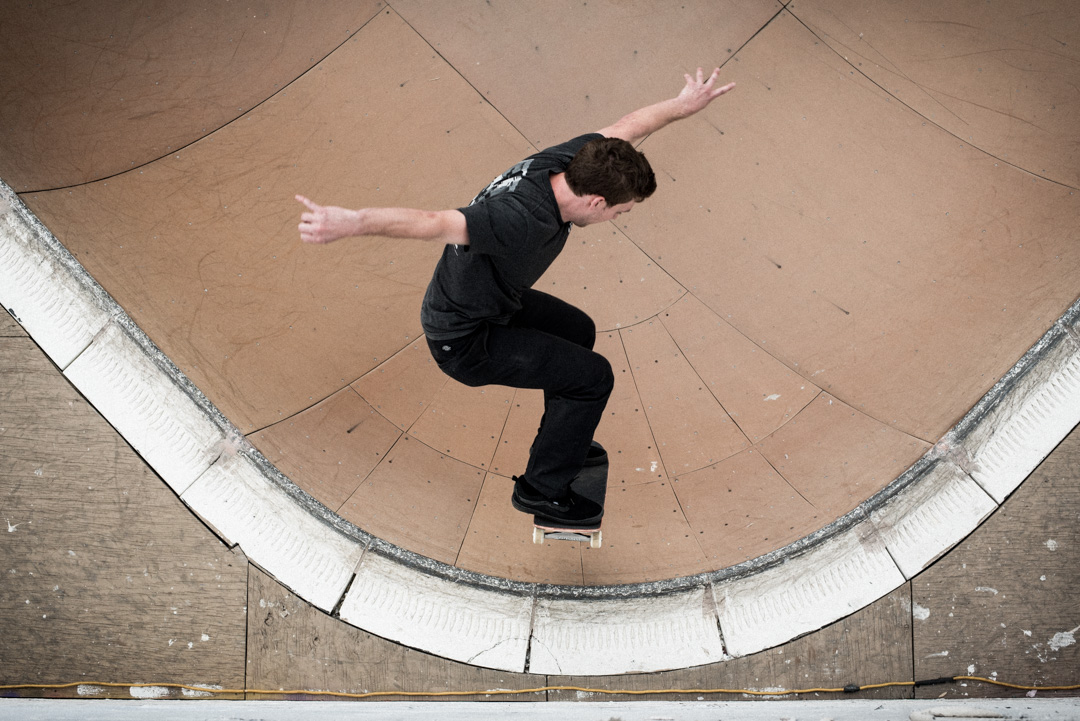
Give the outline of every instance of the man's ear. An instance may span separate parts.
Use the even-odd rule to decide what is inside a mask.
[[[606,206],[606,202],[602,195],[589,195],[588,208],[591,210],[599,210]]]

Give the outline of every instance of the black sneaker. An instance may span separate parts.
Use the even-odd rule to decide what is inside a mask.
[[[542,520],[569,526],[578,526],[583,527],[598,524],[602,518],[604,510],[601,505],[572,492],[563,498],[553,500],[544,497],[530,485],[524,477],[514,477],[515,486],[511,501],[514,508],[525,513],[532,514]]]

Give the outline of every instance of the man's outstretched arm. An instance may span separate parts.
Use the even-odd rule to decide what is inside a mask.
[[[625,116],[614,124],[599,131],[604,136],[621,138],[635,145],[647,136],[673,122],[690,116],[703,109],[716,98],[735,88],[735,82],[719,87],[714,86],[721,70],[717,67],[706,81],[702,68],[698,68],[696,77],[685,74],[686,84],[678,96],[637,110]]]
[[[333,206],[322,206],[301,195],[297,195],[296,200],[304,204],[309,210],[302,214],[299,229],[302,242],[320,244],[332,242],[343,238],[373,235],[397,238],[408,238],[434,241],[449,244],[468,245],[469,239],[464,215],[457,210],[429,211],[405,208],[363,208],[354,210]]]

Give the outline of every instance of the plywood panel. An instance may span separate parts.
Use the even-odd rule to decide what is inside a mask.
[[[820,389],[785,366],[775,358],[742,335],[693,296],[689,295],[660,316],[661,321],[698,375],[706,382],[709,389],[732,419],[752,442],[760,441],[789,420],[816,397]]]
[[[1069,0],[1043,0],[1035,4],[988,3],[971,0],[941,4],[886,3],[870,7],[852,0],[798,0],[787,7],[854,67],[921,114],[963,140],[1028,171],[1074,187],[1080,184],[1080,151],[1074,141],[1080,122],[1080,106],[1075,93],[1076,68],[1080,60],[1080,11]]]
[[[308,493],[332,510],[337,510],[352,494],[401,436],[401,432],[372,408],[350,386],[305,412],[250,436],[249,440],[281,471]]]
[[[1077,617],[1076,590],[1080,584],[1080,527],[1076,520],[1080,499],[1080,430],[1074,430],[992,517],[949,554],[911,581],[917,613],[914,632],[915,675],[918,679],[957,674],[990,677],[1021,684],[1041,686],[1074,684],[1080,663],[1080,649],[1075,640],[1080,622]],[[971,682],[950,687],[918,689],[917,696],[1016,696],[1023,692]]]
[[[11,316],[7,311],[0,312],[0,337],[25,337],[26,333],[22,328]]]
[[[646,0],[621,1],[604,0],[566,4],[487,2],[480,0],[449,4],[431,0],[406,0],[393,6],[539,149],[584,133],[606,127],[634,109],[677,94],[683,85],[682,74],[702,65],[722,65],[782,7],[778,2],[698,0],[663,6]]]
[[[4,582],[0,586],[0,615],[3,619],[4,653],[0,655],[0,676],[4,683],[125,682],[174,682],[238,688],[243,681],[245,653],[244,605],[246,601],[247,563],[242,554],[231,551],[190,514],[171,491],[54,368],[28,338],[0,339],[0,500],[8,531],[0,535],[0,557],[4,557]],[[89,695],[128,695],[127,690],[110,692],[98,688]]]
[[[748,447],[750,443],[717,400],[659,321],[651,321],[621,332],[634,378],[665,466],[669,473],[678,475],[696,470],[729,457]]]
[[[420,336],[419,305],[440,249],[420,242],[367,239],[326,246],[301,246],[296,228],[302,208],[292,197],[297,191],[329,204],[453,207],[468,203],[473,186],[477,189],[528,152],[528,145],[420,38],[394,14],[381,14],[310,73],[224,130],[145,168],[71,191],[27,195],[26,202],[173,361],[246,434],[293,415],[358,379]]]
[[[758,451],[750,449],[720,463],[677,478],[673,487],[692,530],[709,559],[712,568],[726,568],[760,556],[782,547],[825,525],[830,519],[799,494],[784,478],[777,473]]]
[[[442,691],[535,688],[543,685],[543,677],[495,671],[445,660],[379,638],[317,611],[257,569],[252,569],[248,615],[249,655],[247,679],[250,689],[306,689],[361,693],[371,691]],[[543,695],[500,696],[503,701],[519,700],[532,701],[543,700]],[[484,700],[483,695],[446,698]]]
[[[208,135],[288,85],[367,22],[383,4],[374,0],[269,4],[257,8],[231,3],[127,2],[120,0],[87,4],[62,2],[6,3],[0,31],[0,127],[4,128],[0,158],[0,176],[18,191],[70,186],[110,176],[153,161]]]
[[[448,564],[454,563],[467,529],[483,483],[484,471],[446,456],[405,435],[340,509],[339,514],[364,530],[390,542]]]
[[[798,416],[757,446],[760,452],[785,479],[824,516],[838,517],[850,511],[877,492],[906,470],[929,449],[929,445],[878,422],[824,393]]]
[[[507,477],[524,474],[530,455],[530,450],[536,437],[541,419],[544,413],[544,398],[542,390],[530,389],[515,389],[512,401],[492,464],[492,471]]]
[[[644,141],[642,148],[655,163],[665,201],[652,203],[649,213],[625,215],[628,235],[700,300],[761,348],[827,392],[848,400],[879,420],[925,440],[937,441],[1074,301],[1080,282],[1080,245],[1077,241],[1080,194],[1015,170],[937,128],[867,81],[794,19],[783,12],[724,69],[738,88],[702,113]]]
[[[411,436],[448,455],[479,468],[489,469],[496,452],[514,396],[514,388],[494,385],[473,388],[452,380],[445,384],[426,410],[409,431]]]
[[[520,581],[572,585],[584,584],[581,556],[583,543],[552,541],[539,545],[532,543],[533,517],[512,508],[513,480],[488,473],[455,565],[467,570]]]
[[[684,516],[670,485],[664,481],[609,489],[603,522],[603,546],[598,549],[582,547],[582,561],[585,583],[589,585],[623,584],[653,581],[694,574],[708,569],[708,563]]]
[[[613,222],[584,228],[574,229],[564,251],[535,287],[557,296],[586,311],[601,331],[622,328],[647,320],[672,304],[685,293],[681,285],[626,238]]]
[[[602,444],[609,453],[609,495],[618,489],[646,483],[667,482],[669,476],[660,456],[654,431],[650,426],[635,377],[632,371],[620,333],[603,333],[598,335],[595,349],[610,361],[615,377],[615,385],[596,433],[596,440]]]
[[[449,379],[438,367],[432,357],[424,340],[410,345],[355,382],[352,387],[381,414],[404,431],[410,428]]]

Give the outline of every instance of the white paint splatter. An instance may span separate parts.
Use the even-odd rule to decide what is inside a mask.
[[[919,620],[926,620],[930,615],[930,609],[922,606],[915,602],[912,609],[913,617]]]
[[[1059,545],[1057,541],[1053,539],[1048,539],[1044,544],[1047,548],[1049,550],[1052,552],[1057,550]]]
[[[15,532],[19,525],[24,525],[24,523],[15,524],[11,524],[10,519],[5,519],[7,523],[7,529],[9,533]]]
[[[136,687],[134,686],[129,688],[129,693],[132,697],[146,699],[161,698],[169,694],[169,690],[164,687],[156,686]]]
[[[212,692],[208,691],[189,689],[180,689],[183,696],[191,698],[203,698],[213,696]],[[223,688],[221,685],[213,684],[193,683],[188,685],[200,688],[219,690]]]
[[[774,394],[764,397],[764,401],[774,401],[780,398],[780,394]]]
[[[967,667],[967,673],[968,675],[972,675],[975,673],[976,667],[973,663]]]
[[[658,462],[656,461],[652,461],[650,467],[650,472],[652,473],[656,473],[658,469]]]
[[[1049,641],[1050,650],[1057,651],[1061,648],[1076,644],[1075,634],[1080,628],[1080,626],[1070,631],[1056,633]]]
[[[947,650],[941,652],[929,654],[923,658],[946,657],[950,654]]]
[[[78,695],[83,696],[91,696],[103,694],[104,689],[99,686],[85,684],[81,684],[77,688]]]
[[[202,642],[206,642],[210,640],[210,636],[205,633],[201,635],[201,640]]]
[[[998,590],[991,587],[980,586],[975,588],[975,592],[986,592],[991,593],[994,595],[998,595]]]

